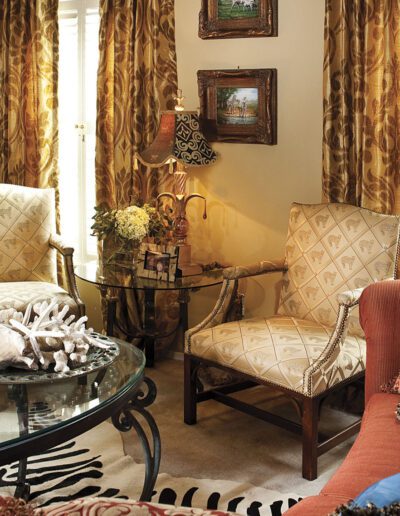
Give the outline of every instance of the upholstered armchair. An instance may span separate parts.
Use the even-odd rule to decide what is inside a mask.
[[[399,252],[399,237],[400,217],[384,215],[350,205],[335,204],[302,205],[293,203],[290,216],[285,258],[278,262],[265,261],[249,267],[232,267],[224,270],[224,281],[218,301],[210,315],[195,327],[187,331],[185,342],[185,396],[184,419],[187,424],[196,424],[196,404],[211,398],[302,435],[302,470],[304,478],[311,480],[317,478],[317,457],[358,431],[358,421],[334,436],[325,436],[318,433],[318,424],[321,402],[333,391],[361,378],[365,369],[365,339],[358,321],[358,301],[364,287],[378,280],[396,277]],[[283,272],[281,293],[277,313],[273,317],[230,320],[240,279],[273,272]],[[283,391],[294,403],[301,418],[301,425],[232,398],[229,393],[259,384]],[[202,392],[198,392],[198,367],[202,364],[216,366],[238,374],[243,378],[242,382]]]
[[[64,244],[60,236],[55,233],[55,194],[53,189],[43,189],[31,188],[6,184],[0,184],[0,309],[13,307],[19,310],[24,310],[28,304],[50,299],[58,298],[61,305],[67,304],[72,312],[79,316],[84,314],[85,310],[84,304],[80,299],[73,272],[73,248]],[[59,286],[57,280],[57,269],[56,252],[60,253],[63,258],[65,276],[68,292]]]

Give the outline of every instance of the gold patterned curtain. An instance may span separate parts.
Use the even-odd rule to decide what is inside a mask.
[[[140,166],[139,171],[134,171],[134,153],[148,146],[154,139],[158,126],[160,111],[174,108],[173,98],[177,89],[174,12],[174,0],[100,0],[100,60],[98,74],[96,146],[96,186],[97,204],[106,205],[110,208],[123,208],[139,198],[142,202],[154,199],[161,188],[171,189],[171,176],[163,171],[148,170]],[[117,316],[119,323],[132,334],[140,324],[140,314],[137,301],[131,291],[120,291]],[[157,299],[157,305],[162,304],[164,317],[158,321],[161,331],[167,332],[175,321],[177,313],[176,296],[165,294]]]
[[[324,77],[323,166],[323,192],[329,202],[346,202],[384,213],[400,213],[400,1],[394,0],[326,0]]]
[[[143,201],[153,198],[166,175],[141,169],[135,176],[133,170],[133,159],[135,152],[144,148],[153,141],[158,125],[160,110],[173,109],[174,103],[173,98],[177,88],[174,15],[174,7],[173,0],[100,0],[101,21],[100,30],[100,60],[98,76],[96,170],[97,203],[115,207],[125,207],[136,197],[140,197]]]
[[[43,188],[50,187],[58,188],[58,128],[57,109],[58,63],[59,50],[58,39],[58,0],[1,0],[0,5],[0,182]]]

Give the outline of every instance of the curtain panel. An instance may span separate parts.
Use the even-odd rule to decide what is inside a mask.
[[[58,39],[58,0],[1,0],[0,6],[0,182],[43,188],[54,187],[58,193],[58,132],[57,103],[59,44]]]
[[[330,202],[345,202],[384,213],[400,213],[400,2],[396,0],[326,0],[325,35],[323,121],[323,190],[325,198]]]
[[[174,105],[173,97],[177,89],[177,79],[175,41],[174,8],[173,0],[100,0],[100,61],[98,73],[97,124],[96,139],[96,180],[97,204],[104,204],[112,208],[128,206],[136,197],[146,202],[157,194],[159,186],[164,180],[164,174],[140,168],[138,172],[133,172],[134,165],[133,161],[135,152],[148,146],[154,139],[158,126],[160,111],[166,109],[173,109]]]
[[[134,171],[134,153],[145,148],[153,141],[156,134],[161,110],[174,108],[174,96],[177,90],[177,78],[175,40],[174,0],[100,0],[100,58],[98,75],[96,145],[96,202],[111,208],[122,208],[139,200],[145,202],[154,199],[162,188],[171,189],[173,177],[164,170],[148,170],[139,164],[139,170]],[[141,327],[143,298],[136,292],[121,289],[113,293],[118,297],[117,318],[120,327],[116,332],[119,337],[126,338],[137,333],[137,329]],[[170,333],[176,325],[179,310],[176,293],[157,293],[156,305],[162,308],[163,318],[157,317],[158,330],[164,334]],[[169,341],[157,342],[157,349],[168,347]],[[103,317],[105,321],[105,300],[103,295]]]

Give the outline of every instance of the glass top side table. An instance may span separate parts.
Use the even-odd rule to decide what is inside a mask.
[[[29,495],[29,486],[26,482],[27,456],[36,454],[49,449],[77,436],[96,426],[110,417],[115,427],[124,432],[134,428],[141,442],[145,456],[146,472],[141,499],[149,501],[158,472],[160,457],[160,436],[154,419],[146,409],[156,398],[156,385],[148,378],[144,377],[145,356],[139,349],[125,342],[114,338],[120,349],[119,355],[111,364],[87,374],[48,380],[45,375],[28,374],[31,380],[18,382],[18,376],[26,376],[26,372],[17,370],[1,376],[0,391],[0,466],[19,460],[18,478],[15,496],[27,499]],[[148,424],[152,438],[152,447],[147,439],[143,439],[143,430],[135,416],[135,412],[139,413]],[[52,417],[42,418],[37,416],[37,408],[48,410]]]
[[[114,332],[114,327],[118,327],[118,321],[116,321],[116,304],[119,300],[115,294],[115,289],[127,289],[144,292],[144,309],[143,326],[136,335],[128,335],[128,339],[137,338],[142,338],[146,357],[146,364],[151,367],[154,363],[154,353],[155,339],[164,336],[157,333],[156,320],[155,295],[157,291],[177,290],[180,309],[178,326],[181,330],[183,335],[188,328],[188,306],[190,299],[190,292],[220,284],[223,282],[223,274],[221,269],[204,272],[201,274],[179,278],[172,282],[168,282],[136,276],[133,270],[126,265],[115,263],[104,266],[98,261],[93,261],[75,267],[75,275],[82,280],[97,286],[104,296],[107,306],[107,324],[106,331],[107,335],[112,336]]]

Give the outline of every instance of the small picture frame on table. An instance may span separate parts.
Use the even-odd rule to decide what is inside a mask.
[[[140,247],[138,261],[137,275],[141,277],[153,279],[160,281],[172,282],[175,281],[179,254],[179,246],[168,244],[163,245],[151,243],[142,243]]]
[[[200,114],[203,132],[209,141],[241,143],[254,143],[272,145],[277,144],[277,69],[237,69],[235,70],[201,70],[197,71],[200,102]]]

